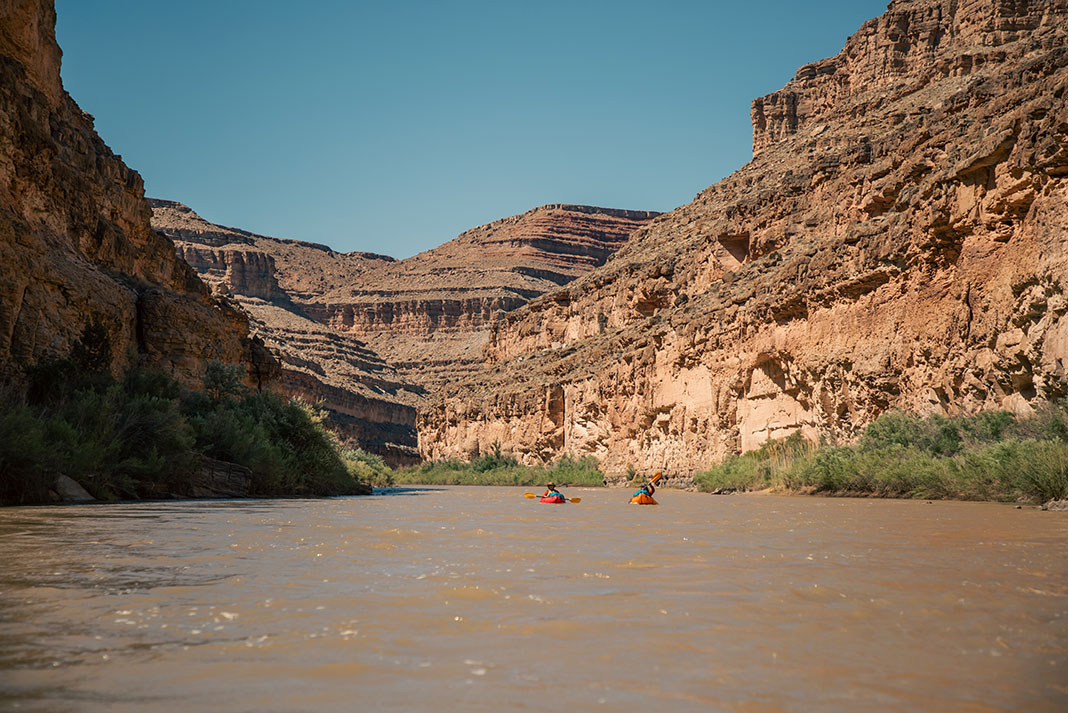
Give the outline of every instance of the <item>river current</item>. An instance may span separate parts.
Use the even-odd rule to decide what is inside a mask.
[[[1029,711],[1068,711],[1068,515],[996,504],[756,496],[723,496],[660,490],[660,506],[627,506],[628,491],[591,489],[565,491],[582,502],[552,506],[525,499],[521,488],[407,488],[375,497],[292,501],[207,501],[0,509],[0,710],[47,712],[76,711],[733,711],[744,713],[819,711]]]

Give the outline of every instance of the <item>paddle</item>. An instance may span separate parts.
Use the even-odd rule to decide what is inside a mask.
[[[654,484],[658,482],[662,477],[662,473],[658,471],[649,481],[649,484]]]
[[[542,497],[532,493],[524,493],[524,497],[530,499]],[[577,503],[581,502],[581,498],[576,497],[576,498],[566,498],[564,499],[570,502]]]
[[[630,502],[640,504],[657,504],[652,494],[655,490],[654,484],[662,478],[662,473],[658,471],[655,475],[642,486],[631,498]],[[648,498],[648,500],[641,499]]]

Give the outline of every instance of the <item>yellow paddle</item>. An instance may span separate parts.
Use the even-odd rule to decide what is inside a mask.
[[[537,498],[541,497],[533,493],[524,493],[524,497],[530,499]],[[581,498],[575,497],[577,498],[566,498],[564,499],[570,502],[577,503],[581,502]]]

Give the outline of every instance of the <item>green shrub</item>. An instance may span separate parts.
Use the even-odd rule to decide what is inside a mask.
[[[517,467],[520,463],[512,456],[506,456],[502,455],[501,445],[499,441],[495,441],[492,447],[491,453],[482,455],[472,461],[471,466],[477,473],[485,473],[491,471],[498,471]]]
[[[1008,436],[1020,440],[1050,440],[1068,442],[1068,401],[1044,404],[1038,407],[1034,418],[1020,419],[1016,420],[1008,431]]]
[[[1068,498],[1068,443],[1061,441],[1046,441],[1042,442],[1025,442],[1015,465],[1015,485],[1025,496],[1029,496],[1043,502]]]
[[[596,458],[592,456],[587,456],[576,458],[569,455],[563,455],[547,470],[546,475],[552,481],[561,484],[565,483],[574,486],[600,486],[604,484],[605,476],[599,468],[599,464]]]
[[[868,426],[856,445],[839,447],[806,445],[797,433],[784,440],[767,442],[759,449],[730,459],[694,477],[700,490],[724,489],[751,490],[758,489],[805,490],[830,494],[867,494],[890,497],[943,498],[1042,502],[1068,496],[1068,438],[1061,437],[1066,418],[1064,404],[1051,404],[1032,419],[1017,419],[1007,412],[992,412],[952,419],[936,416],[925,419],[898,412],[885,414]]]
[[[770,466],[753,451],[742,455],[728,458],[723,463],[708,470],[697,474],[694,479],[698,489],[705,491],[726,490],[757,490],[768,487],[771,473]]]
[[[963,496],[973,499],[1031,500],[1041,502],[1068,497],[1068,442],[1049,440],[1024,440],[992,444],[956,459],[954,465],[959,475]]]
[[[54,453],[53,445],[48,438],[42,421],[30,408],[12,398],[0,415],[0,504],[18,504],[46,502],[57,472],[53,457]]]
[[[110,374],[112,358],[112,349],[109,330],[99,318],[94,317],[87,323],[79,340],[72,345],[70,360],[81,374]]]
[[[797,460],[804,457],[812,451],[813,446],[804,439],[799,431],[784,439],[766,441],[759,449],[726,459],[723,463],[695,476],[695,483],[700,490],[708,491],[721,490],[758,490],[770,487],[802,487],[798,484],[786,485],[783,481],[792,477],[792,471]]]
[[[957,419],[960,431],[966,440],[975,443],[988,443],[1002,440],[1017,420],[1011,413],[1004,411],[989,411],[980,413],[974,416]]]
[[[349,471],[337,441],[324,425],[322,412],[298,401],[291,401],[271,392],[248,392],[240,399],[220,397],[213,410],[190,415],[198,449],[207,456],[244,465],[253,471],[252,494],[261,496],[350,494],[362,492],[365,488]]]
[[[350,475],[358,481],[376,487],[391,487],[395,485],[394,471],[384,461],[380,455],[366,452],[359,448],[342,450],[342,457]]]
[[[7,502],[44,502],[57,475],[66,474],[99,499],[163,498],[186,492],[199,455],[203,455],[248,466],[253,473],[251,494],[265,496],[311,496],[367,492],[358,472],[351,469],[332,433],[324,425],[321,411],[268,392],[253,392],[240,385],[241,368],[211,363],[204,378],[210,392],[190,392],[162,373],[133,369],[118,382],[107,372],[90,370],[71,359],[48,361],[28,369],[28,401],[7,409],[0,424],[0,500]],[[110,348],[101,334],[88,334],[96,346],[79,352],[79,359],[89,365],[101,365]],[[384,463],[371,468],[383,478]]]
[[[866,428],[858,444],[861,449],[870,451],[893,446],[911,447],[937,455],[952,455],[960,451],[963,442],[958,423],[952,420],[937,415],[926,419],[901,412],[893,411],[881,415]]]
[[[525,486],[539,487],[551,480],[563,486],[603,486],[604,475],[600,470],[596,459],[590,456],[578,459],[565,455],[549,467],[521,466],[514,457],[499,455],[499,445],[492,452],[476,459],[471,463],[454,460],[433,461],[397,471],[395,475],[395,482],[409,484]]]
[[[245,388],[242,382],[246,373],[245,368],[240,365],[223,363],[217,360],[212,360],[207,364],[203,378],[204,391],[213,402],[218,402],[228,397],[237,397],[245,394]]]

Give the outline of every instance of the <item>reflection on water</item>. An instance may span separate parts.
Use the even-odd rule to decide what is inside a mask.
[[[523,498],[521,488],[412,488],[381,497],[324,500],[193,502],[0,510],[0,709],[31,711],[413,711],[430,709],[552,711],[1063,711],[1068,708],[1068,516],[991,504],[701,495],[660,490],[660,507],[629,506],[624,491],[583,490],[581,504],[546,506]]]

